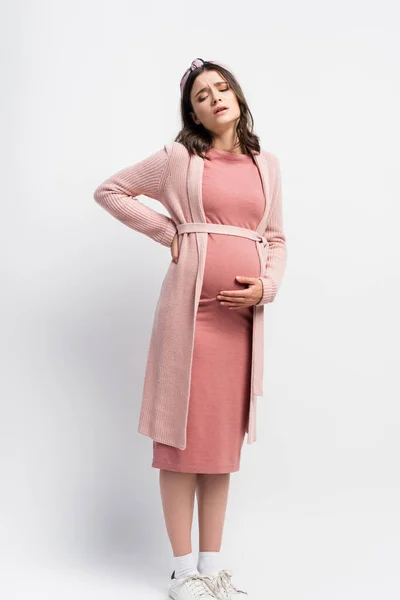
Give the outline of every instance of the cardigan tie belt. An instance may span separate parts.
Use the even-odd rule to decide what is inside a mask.
[[[239,236],[248,238],[263,243],[264,247],[268,245],[267,239],[258,232],[254,230],[230,225],[199,222],[200,223],[181,223],[176,226],[179,234],[183,233],[196,232],[219,233]]]
[[[268,249],[268,242],[266,238],[257,231],[250,229],[237,226],[204,222],[197,222],[193,223],[180,223],[176,225],[178,234],[197,232],[215,233],[222,234],[234,235],[251,239],[257,242],[257,247],[260,263],[260,277],[264,277],[265,273]],[[263,313],[264,305],[253,305],[253,312],[254,321],[253,325],[252,356],[251,395],[254,394],[259,396],[263,396],[263,350],[264,336]]]
[[[200,232],[224,234],[239,236],[248,238],[258,242],[257,248],[258,250],[260,262],[260,276],[263,277],[265,270],[268,248],[268,242],[265,236],[261,235],[258,231],[242,227],[230,225],[209,223],[207,222],[195,222],[193,223],[180,223],[176,225],[178,234],[194,232]]]

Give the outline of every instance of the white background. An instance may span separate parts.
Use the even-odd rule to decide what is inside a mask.
[[[275,302],[266,306],[265,396],[258,399],[258,441],[243,447],[240,471],[232,475],[222,552],[238,586],[257,598],[312,600],[398,599],[400,595],[400,456],[399,315],[399,137],[400,73],[399,14],[395,2],[163,2],[60,2],[48,1],[2,3],[2,188],[1,483],[0,541],[2,598],[85,599],[166,598],[172,555],[162,513],[157,470],[151,467],[152,442],[137,432],[141,390],[153,316],[161,284],[171,258],[169,249],[119,223],[94,202],[93,191],[106,177],[171,143],[179,130],[179,79],[195,57],[220,61],[232,67],[248,99],[262,147],[279,156],[282,172],[284,224],[288,251],[288,268]],[[192,549],[197,556],[197,515],[195,511]],[[143,202],[165,213],[158,202],[142,196]]]

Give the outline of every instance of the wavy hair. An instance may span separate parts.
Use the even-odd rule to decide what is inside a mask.
[[[240,109],[240,116],[236,124],[236,134],[237,140],[244,154],[250,155],[254,163],[253,153],[260,153],[261,150],[260,145],[259,138],[254,132],[254,120],[241,87],[234,75],[230,71],[224,67],[210,62],[204,61],[203,65],[191,71],[185,85],[181,100],[180,108],[182,128],[176,137],[174,141],[182,143],[187,149],[190,154],[196,154],[205,159],[209,159],[204,153],[212,147],[213,138],[211,131],[204,127],[202,123],[196,125],[190,113],[195,112],[192,105],[190,97],[191,91],[195,80],[199,74],[205,71],[215,70],[223,77],[225,78],[229,85],[236,95]]]

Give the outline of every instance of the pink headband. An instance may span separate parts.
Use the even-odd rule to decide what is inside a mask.
[[[221,66],[228,70],[231,70],[227,66],[222,63],[214,61],[204,61],[204,60],[200,58],[195,58],[197,59],[193,60],[191,64],[182,77],[180,83],[180,87],[181,99],[183,95],[183,91],[187,80],[191,72],[192,71],[199,67],[200,67],[206,62]]]

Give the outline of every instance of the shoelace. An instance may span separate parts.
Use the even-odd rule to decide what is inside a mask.
[[[182,585],[186,583],[193,594],[194,598],[200,598],[208,597],[212,596],[212,592],[205,581],[210,577],[205,574],[195,574],[193,575],[189,575],[183,580]]]
[[[221,590],[223,593],[226,592],[226,597],[229,598],[231,593],[248,595],[248,593],[233,586],[231,581],[232,573],[227,569],[222,569],[215,578],[214,581],[217,590]]]

